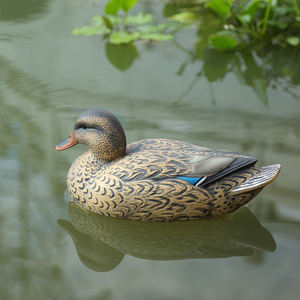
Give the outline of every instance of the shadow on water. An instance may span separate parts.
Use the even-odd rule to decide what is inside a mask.
[[[248,208],[244,207],[234,213],[223,218],[208,219],[186,222],[164,223],[155,223],[141,222],[105,217],[87,211],[69,202],[69,216],[71,221],[63,220],[58,220],[59,224],[68,232],[74,243],[79,257],[84,264],[91,269],[102,272],[114,269],[122,260],[125,254],[139,258],[153,260],[172,260],[196,258],[223,258],[237,256],[248,256],[253,255],[256,248],[266,251],[275,251],[276,244],[270,232],[261,225],[255,216]]]

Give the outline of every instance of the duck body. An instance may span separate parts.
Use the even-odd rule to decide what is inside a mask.
[[[279,164],[259,168],[254,166],[257,161],[255,157],[239,154],[231,151],[210,149],[179,141],[164,139],[147,139],[131,143],[126,148],[126,139],[122,127],[114,116],[104,110],[94,110],[83,113],[77,121],[70,137],[56,148],[61,151],[72,146],[78,142],[83,142],[89,146],[90,150],[78,157],[73,163],[68,174],[68,190],[75,204],[101,215],[145,221],[158,221],[165,222],[223,216],[234,211],[247,203],[266,185],[275,179],[281,169]]]

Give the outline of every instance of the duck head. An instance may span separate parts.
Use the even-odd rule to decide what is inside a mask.
[[[55,147],[57,151],[59,151],[67,149],[79,143],[87,145],[95,156],[99,159],[107,161],[111,161],[120,158],[125,154],[126,148],[126,137],[123,129],[120,123],[114,115],[107,111],[99,109],[90,110],[83,113],[79,116],[69,137]]]

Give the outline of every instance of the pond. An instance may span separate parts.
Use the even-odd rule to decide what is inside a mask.
[[[159,43],[136,42],[130,46],[111,46],[99,37],[80,37],[69,34],[72,28],[83,25],[94,15],[103,12],[105,1],[59,0],[32,0],[21,3],[9,0],[1,2],[0,26],[0,175],[0,252],[1,268],[0,299],[223,299],[298,299],[300,291],[300,195],[299,178],[300,154],[300,48],[271,48],[260,52],[252,49],[225,53],[201,48],[201,37],[205,35],[205,26],[187,28],[177,34],[175,40]],[[66,176],[72,161],[86,149],[82,145],[63,152],[54,152],[55,145],[68,135],[77,116],[82,112],[92,108],[104,108],[114,113],[123,124],[129,143],[144,138],[166,138],[180,140],[207,147],[231,150],[259,157],[259,165],[280,163],[283,168],[278,178],[246,206],[228,218],[167,224],[151,223],[135,223],[90,215],[68,203],[66,192]],[[134,10],[153,14],[158,20],[162,19],[168,2],[140,1]]]

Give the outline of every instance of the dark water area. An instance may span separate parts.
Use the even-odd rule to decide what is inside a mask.
[[[298,299],[300,292],[300,194],[299,179],[300,151],[300,49],[295,48],[246,49],[226,54],[202,48],[200,37],[205,36],[205,26],[192,27],[177,34],[175,40],[164,43],[137,42],[130,46],[111,46],[99,37],[78,37],[70,35],[70,30],[87,22],[91,16],[102,13],[105,1],[29,0],[21,4],[16,1],[2,1],[0,5],[0,193],[0,299],[218,299]],[[81,146],[59,153],[54,150],[56,144],[69,134],[79,113],[92,108],[104,108],[114,113],[122,123],[129,143],[144,138],[167,138],[181,140],[206,147],[236,151],[258,157],[260,166],[280,162],[282,170],[277,179],[267,187],[248,205],[227,218],[168,224],[139,223],[95,216],[69,204],[66,192],[66,176],[72,161],[87,148]],[[150,12],[158,19],[162,18],[167,2],[142,1],[134,10]]]

